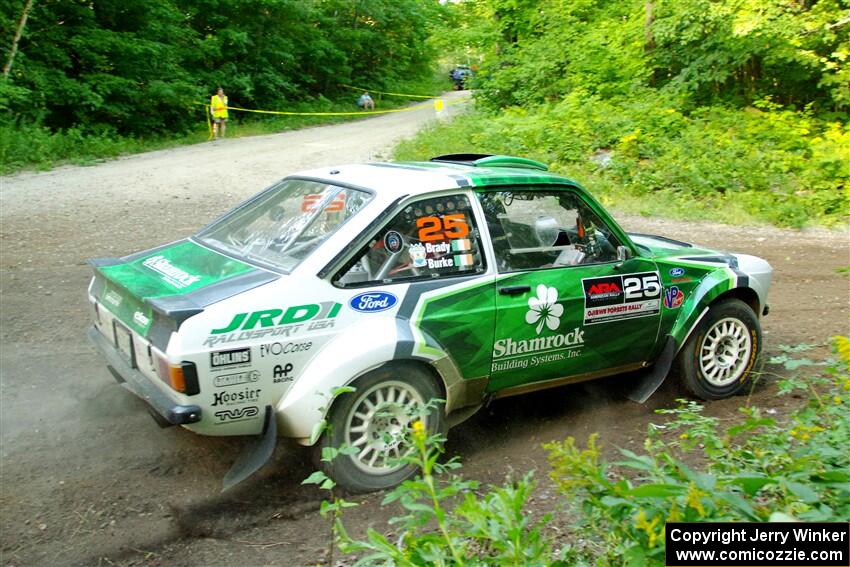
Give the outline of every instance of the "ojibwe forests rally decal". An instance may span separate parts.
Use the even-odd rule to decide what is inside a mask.
[[[656,315],[660,312],[660,307],[662,288],[658,272],[645,272],[634,274],[582,279],[585,298],[584,324],[588,325],[626,319]]]
[[[584,345],[584,331],[579,327],[563,332],[560,328],[564,307],[558,303],[558,290],[540,283],[536,290],[536,297],[529,298],[528,303],[529,308],[525,315],[525,322],[528,326],[522,327],[518,337],[500,338],[494,342],[492,357],[492,372],[501,372],[520,368],[525,369],[580,356]]]

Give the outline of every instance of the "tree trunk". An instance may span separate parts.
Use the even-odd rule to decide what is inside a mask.
[[[16,54],[18,45],[27,21],[28,15],[31,9],[34,0],[27,0],[22,12],[21,18],[18,25],[12,44],[8,59],[3,71],[3,75],[4,79],[7,79],[12,67],[13,61]]]
[[[656,47],[652,30],[652,25],[654,21],[653,7],[653,0],[647,0],[645,3],[645,11],[644,34],[645,38],[644,47],[644,51],[645,55],[649,55],[654,51]],[[650,79],[650,86],[654,87],[656,83],[656,75],[657,71],[652,64]]]

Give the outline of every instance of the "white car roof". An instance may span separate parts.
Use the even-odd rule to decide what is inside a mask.
[[[405,195],[413,195],[470,185],[468,179],[459,172],[471,168],[441,164],[435,167],[425,167],[418,164],[384,163],[372,163],[368,164],[347,164],[297,172],[287,177],[303,177],[320,179],[329,183],[355,186],[371,189],[386,197],[393,199]]]

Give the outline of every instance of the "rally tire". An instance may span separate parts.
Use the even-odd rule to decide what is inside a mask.
[[[426,370],[416,365],[394,364],[371,371],[354,382],[355,391],[343,394],[334,401],[328,417],[328,428],[314,449],[314,460],[319,461],[323,447],[353,446],[361,449],[358,454],[350,455],[340,454],[331,463],[321,462],[317,463],[337,484],[352,493],[366,493],[390,488],[411,477],[419,469],[399,458],[409,449],[405,442],[410,426],[418,414],[417,409],[443,396],[433,376]],[[425,418],[425,425],[430,434],[443,431],[445,424],[443,406],[441,402],[434,405]]]
[[[679,372],[685,386],[693,395],[706,400],[727,398],[745,389],[757,373],[762,341],[762,333],[758,318],[751,308],[741,300],[729,298],[711,305],[708,312],[682,348],[677,360]]]

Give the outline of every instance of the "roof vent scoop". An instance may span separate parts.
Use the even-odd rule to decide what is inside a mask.
[[[507,167],[548,171],[548,167],[544,164],[537,161],[519,157],[502,155],[476,154],[448,154],[431,158],[430,161],[435,162],[450,163],[478,167]]]

